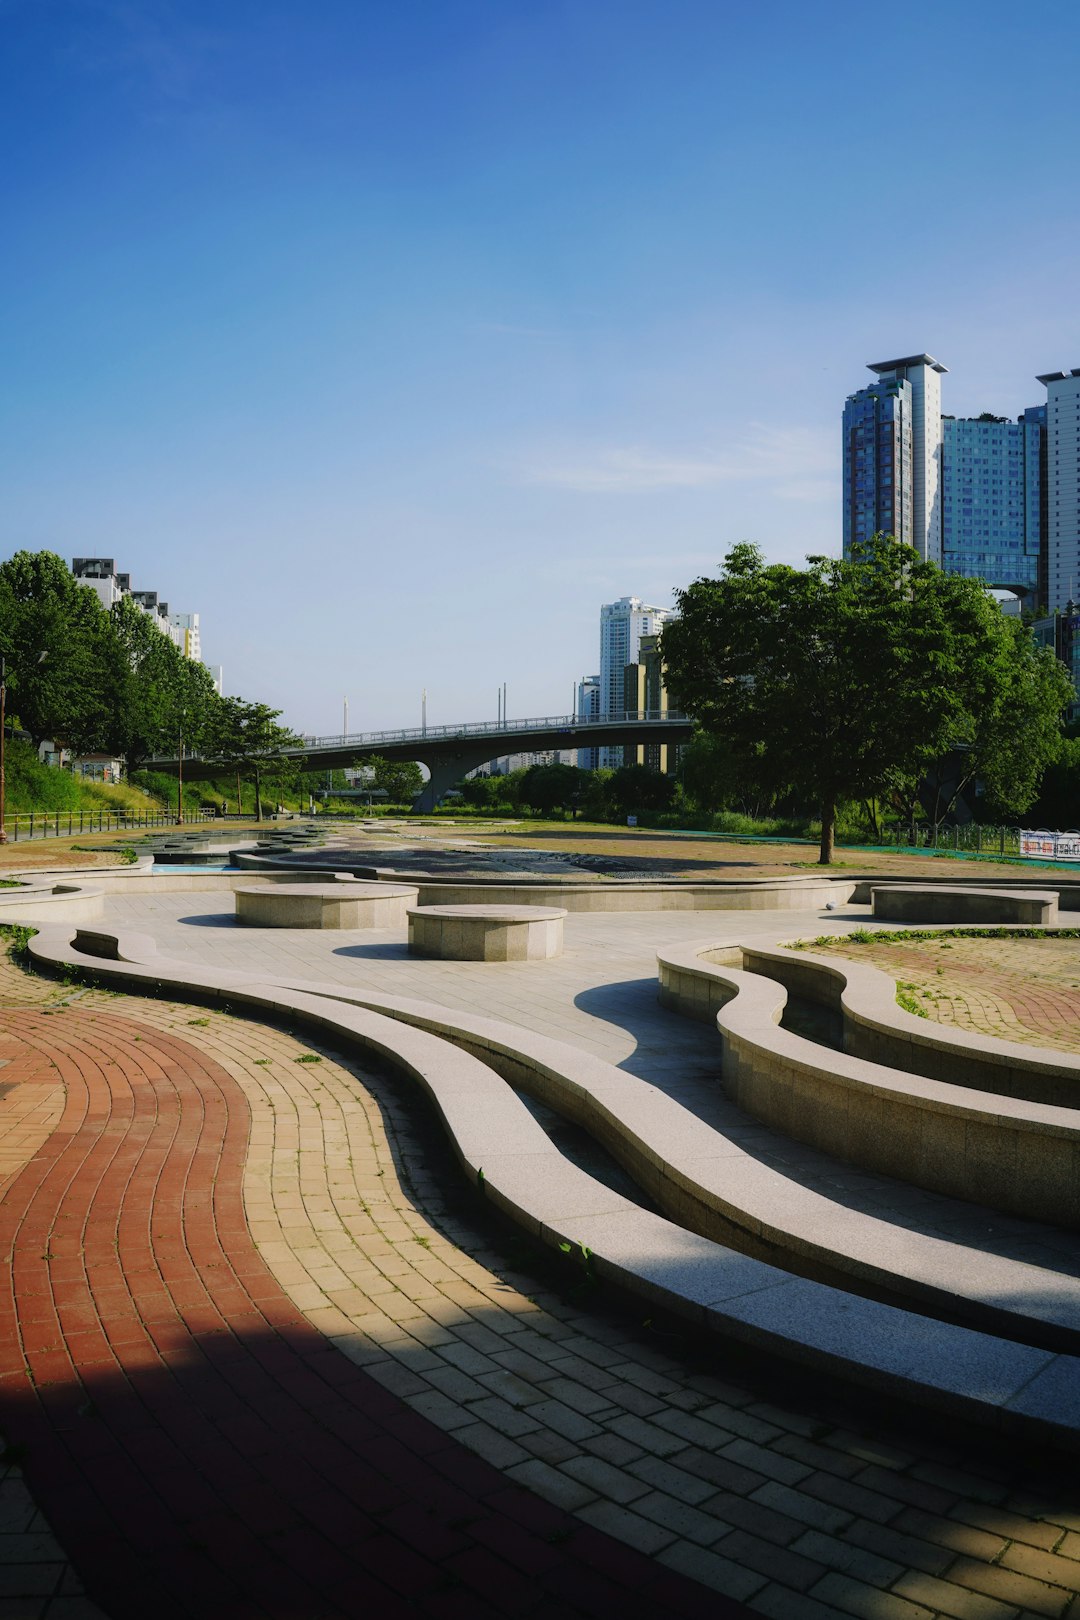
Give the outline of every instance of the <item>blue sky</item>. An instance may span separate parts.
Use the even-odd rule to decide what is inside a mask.
[[[839,415],[870,361],[926,349],[946,363],[945,410],[1013,414],[1044,397],[1035,373],[1080,364],[1078,9],[1059,0],[1034,8],[973,0],[938,9],[672,0],[0,0],[3,379],[0,431],[0,557],[22,547],[109,556],[178,609],[201,611],[205,656],[226,666],[226,689],[279,705],[296,727],[336,730],[347,694],[352,728],[416,723],[425,686],[431,723],[494,716],[498,683],[507,681],[512,715],[565,711],[575,679],[596,669],[599,603],[629,593],[661,603],[747,538],[777,561],[839,550]]]

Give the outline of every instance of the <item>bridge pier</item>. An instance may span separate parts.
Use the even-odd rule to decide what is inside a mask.
[[[430,777],[413,803],[413,812],[431,812],[437,807],[446,793],[471,771],[486,763],[493,757],[490,744],[476,748],[464,748],[449,755],[441,751],[428,758],[417,756],[429,769]]]

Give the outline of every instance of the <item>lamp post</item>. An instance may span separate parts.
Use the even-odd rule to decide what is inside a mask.
[[[0,655],[0,846],[8,841],[5,826],[6,800],[5,771],[6,755],[6,689],[7,667],[5,658]],[[36,663],[41,664],[49,654],[44,649],[39,653]]]
[[[177,804],[177,824],[182,825],[184,820],[182,795],[183,791],[183,716],[181,715],[178,721],[178,781]]]

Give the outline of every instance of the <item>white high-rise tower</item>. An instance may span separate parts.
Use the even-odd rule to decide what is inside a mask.
[[[1048,607],[1051,612],[1062,611],[1069,601],[1076,601],[1080,595],[1080,368],[1038,376],[1038,380],[1047,386],[1047,485]]]
[[[621,713],[624,709],[624,671],[626,665],[637,661],[642,637],[658,633],[666,621],[673,616],[672,611],[651,606],[634,597],[627,597],[601,607],[600,689],[599,694],[600,714],[604,716]],[[622,747],[600,749],[600,764],[616,768],[622,764]]]

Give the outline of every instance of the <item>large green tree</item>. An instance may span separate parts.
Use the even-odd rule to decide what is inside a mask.
[[[734,547],[717,579],[699,579],[678,595],[679,616],[663,628],[661,645],[669,689],[677,702],[767,784],[785,782],[820,806],[822,865],[832,860],[838,804],[847,799],[875,797],[902,780],[918,779],[952,749],[977,748],[984,772],[1001,760],[1010,704],[1022,704],[1028,727],[1016,726],[1012,759],[998,774],[1014,773],[1020,799],[1036,775],[1043,745],[1024,742],[1032,726],[1038,738],[1054,735],[1067,695],[1052,655],[1033,647],[1028,631],[1005,618],[980,582],[947,575],[892,538],[877,535],[848,561],[811,557],[805,569],[765,564],[756,546]]]
[[[535,764],[526,770],[522,788],[522,796],[526,803],[541,814],[551,814],[554,810],[577,807],[587,785],[587,773],[575,766],[563,763]]]
[[[78,583],[59,556],[46,551],[34,553],[21,551],[0,565],[0,653],[7,667],[8,706],[36,747],[47,738],[81,753],[101,746],[111,698],[107,644],[109,633],[108,617],[93,589]]]
[[[261,783],[265,775],[290,771],[291,763],[285,751],[300,744],[301,739],[287,728],[277,724],[281,713],[267,705],[232,696],[220,700],[214,711],[214,726],[206,744],[206,754],[237,773],[237,810],[242,810],[241,779],[248,778],[254,782],[256,820],[262,820]]]
[[[185,747],[198,748],[208,734],[217,700],[209,670],[184,656],[170,638],[159,629],[152,617],[127,596],[110,609],[105,681],[110,700],[103,725],[103,745],[122,755],[129,776],[155,754],[175,754],[182,736]]]
[[[366,763],[371,772],[371,781],[373,788],[386,793],[388,801],[392,804],[409,804],[417,797],[423,788],[424,778],[419,764],[413,761],[386,758],[382,756],[371,756]]]

